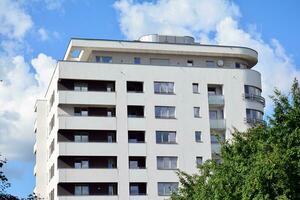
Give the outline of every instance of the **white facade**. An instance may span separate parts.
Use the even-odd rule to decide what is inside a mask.
[[[36,105],[37,119],[35,126],[36,142],[34,149],[36,156],[36,165],[34,171],[36,178],[36,187],[34,192],[40,197],[51,200],[84,199],[108,200],[117,199],[168,199],[168,189],[177,186],[178,180],[176,168],[192,174],[197,172],[197,163],[212,158],[218,160],[219,147],[213,134],[230,139],[233,128],[243,131],[253,124],[260,121],[263,113],[264,99],[260,96],[261,88],[261,77],[259,73],[251,69],[257,62],[257,52],[249,48],[239,47],[200,45],[193,42],[191,38],[170,37],[163,40],[157,36],[155,42],[149,41],[150,35],[137,41],[121,41],[72,39],[63,61],[58,62],[44,99],[38,100]]]

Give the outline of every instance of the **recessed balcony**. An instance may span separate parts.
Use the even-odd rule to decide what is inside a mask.
[[[265,98],[261,96],[258,95],[245,93],[244,96],[245,94],[245,99],[252,101],[254,101],[260,103],[264,106],[265,106]]]
[[[96,183],[87,182],[83,183],[59,183],[57,187],[58,190],[57,193],[59,197],[66,196],[71,197],[73,197],[69,199],[78,199],[76,198],[85,199],[98,199],[97,195],[98,196],[104,196],[106,197],[102,199],[111,199],[107,197],[109,196],[118,195],[118,183],[114,182],[102,183],[103,182]]]
[[[224,96],[222,95],[209,95],[208,98],[208,102],[210,106],[224,106]]]
[[[211,129],[222,130],[226,129],[226,124],[225,119],[210,119],[210,127]]]

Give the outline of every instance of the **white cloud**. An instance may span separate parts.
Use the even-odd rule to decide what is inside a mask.
[[[34,104],[37,98],[42,97],[45,91],[47,82],[52,74],[56,61],[52,58],[43,54],[39,54],[38,57],[31,61],[32,65],[36,72],[36,73],[30,72],[32,71],[30,65],[26,63],[23,56],[16,56],[11,58],[7,57],[0,59],[0,70],[0,77],[4,81],[0,83],[0,152],[9,159],[13,159],[30,160],[32,157],[32,147],[34,142],[33,125],[34,119],[35,117],[33,111]]]
[[[275,86],[284,92],[288,91],[294,77],[300,78],[300,70],[296,68],[290,55],[286,53],[284,48],[277,39],[273,39],[266,41],[263,40],[253,24],[249,25],[249,30],[245,30],[239,27],[239,22],[241,14],[238,6],[229,0],[159,0],[154,3],[145,2],[141,3],[130,0],[121,0],[114,4],[115,8],[119,11],[120,17],[119,21],[121,30],[128,39],[136,39],[142,35],[154,33],[164,34],[185,35],[192,35],[202,43],[208,43],[230,45],[239,45],[251,47],[259,52],[259,63],[253,68],[262,73],[263,94],[267,99],[267,110],[269,110],[271,105],[268,96],[272,94]]]
[[[240,16],[239,8],[233,3],[229,1],[221,0],[160,0],[155,3],[146,2],[140,3],[134,3],[134,1],[121,0],[116,2],[114,6],[120,13],[120,26],[123,33],[130,39],[136,39],[142,35],[153,33],[167,34],[188,35],[196,34],[198,35],[203,32],[207,33],[215,30],[217,23],[222,19],[228,16],[236,18]]]
[[[47,8],[49,10],[61,10],[63,7],[64,0],[44,0]]]
[[[0,34],[1,34],[6,37],[12,39],[22,39],[23,37],[26,33],[33,25],[30,15],[27,14],[22,6],[21,6],[19,1],[11,0],[1,0],[0,3]]]
[[[38,29],[38,33],[39,35],[41,40],[44,41],[48,40],[49,38],[49,36],[47,32],[44,28],[40,28]]]

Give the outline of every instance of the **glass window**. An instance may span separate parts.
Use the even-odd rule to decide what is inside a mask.
[[[141,60],[140,57],[134,57],[134,64],[141,64]]]
[[[75,116],[88,116],[88,108],[80,108],[76,107],[75,106],[74,111]]]
[[[213,119],[214,120],[218,118],[217,115],[217,111],[211,110],[209,112],[209,119]]]
[[[89,186],[75,186],[75,192],[74,190],[75,195],[89,195]]]
[[[199,87],[198,83],[194,83],[192,84],[193,88],[193,93],[199,93]]]
[[[172,82],[154,82],[154,92],[158,94],[174,94],[174,83]]]
[[[82,162],[81,160],[82,166],[82,168],[89,168],[89,161],[85,160],[83,160]]]
[[[172,195],[172,193],[177,191],[178,189],[178,183],[174,182],[175,183],[165,183],[159,182],[158,185],[158,195],[163,196],[168,196]]]
[[[114,195],[114,189],[113,185],[109,185],[108,190],[108,194],[110,195]]]
[[[107,63],[112,63],[112,57],[110,56],[96,56],[96,62]]]
[[[89,186],[82,186],[82,195],[89,195]]]
[[[156,142],[159,143],[176,143],[176,132],[174,131],[156,131]]]
[[[245,94],[252,95],[262,96],[261,95],[261,89],[258,88],[254,86],[245,85]]]
[[[129,168],[134,169],[140,168],[138,166],[138,161],[136,160],[130,160],[129,163]]]
[[[208,95],[216,95],[216,88],[214,87],[208,87]]]
[[[109,159],[108,160],[108,168],[111,168],[109,169],[114,168],[116,167],[116,166],[114,161],[115,160],[111,158]]]
[[[74,135],[74,142],[88,142],[89,140],[88,135],[87,135],[78,134]]]
[[[157,159],[157,169],[177,169],[177,157],[166,157],[158,156]]]
[[[196,157],[196,165],[202,165],[203,161],[203,157]]]
[[[175,116],[175,107],[171,106],[155,106],[155,117],[158,118],[173,118],[174,120]]]
[[[235,68],[241,68],[241,67],[240,63],[235,63]]]
[[[138,185],[130,185],[130,195],[139,195],[139,189]]]
[[[187,66],[193,66],[194,65],[194,61],[192,60],[187,60]]]
[[[194,107],[194,117],[196,118],[200,118],[200,107]]]
[[[74,85],[74,90],[77,91],[88,91],[88,84],[86,83],[79,82],[75,82]]]
[[[214,61],[210,60],[207,60],[206,62],[206,66],[209,67],[215,67],[216,66]]]
[[[195,131],[195,141],[198,142],[202,142],[202,135],[201,131]]]

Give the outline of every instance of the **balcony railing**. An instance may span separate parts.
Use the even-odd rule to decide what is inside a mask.
[[[209,95],[208,98],[209,105],[224,105],[224,96],[222,95]]]
[[[258,102],[262,104],[263,104],[264,107],[265,105],[265,98],[261,96],[253,94],[249,94],[245,93],[245,99],[247,99]]]
[[[221,144],[219,143],[211,143],[211,148],[212,154],[220,154],[221,152]]]
[[[264,120],[256,118],[246,118],[246,122],[253,125],[260,124],[265,124]]]
[[[226,129],[226,124],[225,119],[210,119],[210,128],[213,129],[222,130]]]

